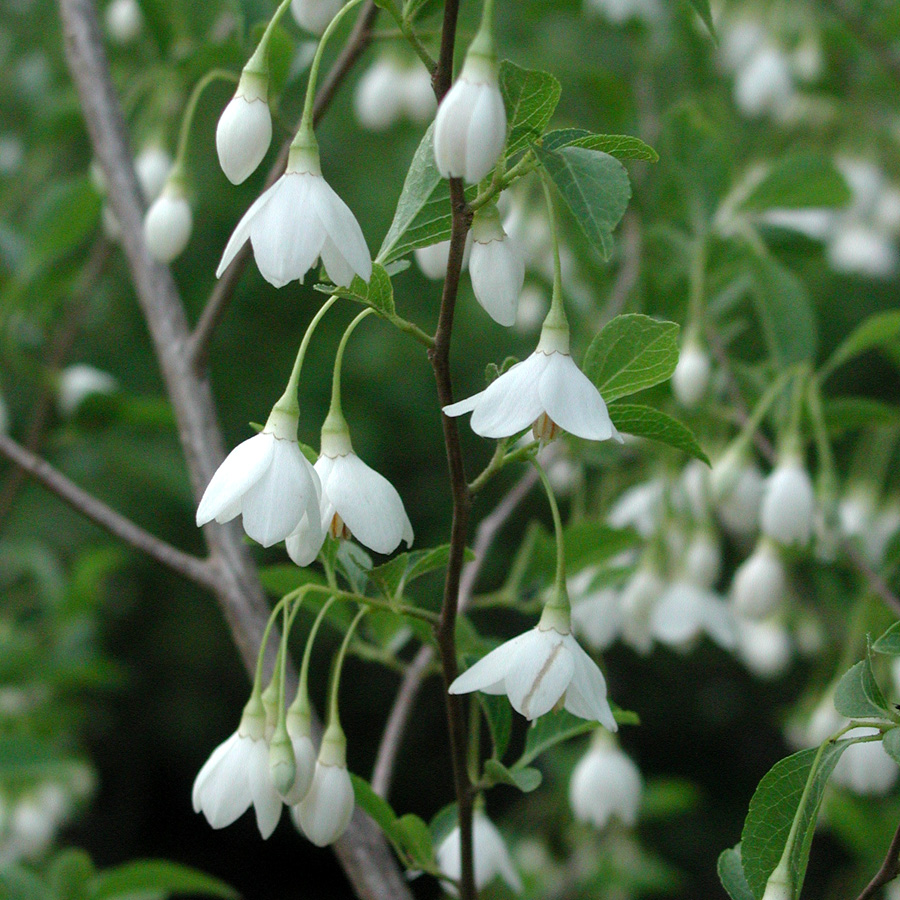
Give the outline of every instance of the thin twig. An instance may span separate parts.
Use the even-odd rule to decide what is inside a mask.
[[[900,618],[900,600],[878,573],[869,563],[861,551],[852,543],[848,541],[843,544],[843,549],[854,566],[867,582],[869,588]]]
[[[206,368],[211,340],[232,301],[240,278],[252,255],[250,244],[246,242],[213,288],[191,336],[189,352],[195,372],[202,373]],[[316,125],[329,106],[345,77],[372,40],[372,29],[379,11],[373,0],[367,0],[341,52],[319,87],[313,107],[313,120]],[[292,135],[284,141],[277,158],[267,176],[263,190],[272,186],[284,172],[287,164],[291,140]]]
[[[388,796],[396,761],[419,691],[434,659],[434,647],[426,643],[417,652],[404,675],[387,720],[376,758],[371,782],[374,791],[384,798]],[[499,532],[537,482],[538,476],[534,468],[529,468],[489,515],[482,520],[477,529],[473,549],[473,558],[465,564],[460,577],[458,612],[463,612],[470,604],[476,583],[484,562]]]
[[[877,894],[880,889],[900,875],[900,826],[899,824],[890,844],[883,863],[876,874],[860,894],[856,900],[869,900]]]
[[[45,366],[45,376],[48,376],[34,404],[23,447],[39,457],[53,405],[55,386],[52,382],[52,377],[62,369],[74,343],[88,299],[110,256],[110,246],[107,240],[101,237],[96,240],[88,255],[87,261],[79,276],[68,305],[52,340]],[[15,467],[10,473],[0,493],[0,531],[5,525],[27,474],[23,468]]]
[[[870,21],[871,17],[855,10],[844,0],[827,0],[826,5],[830,7],[833,13],[854,35],[858,41],[874,53],[883,67],[887,69],[893,78],[900,80],[900,54],[889,44],[885,41],[882,33]]]
[[[0,433],[0,454],[17,466],[86,517],[127,544],[141,551],[170,570],[208,589],[214,589],[216,585],[215,574],[209,562],[181,551],[146,531],[127,518],[75,484],[55,468],[20,445],[7,435]]]

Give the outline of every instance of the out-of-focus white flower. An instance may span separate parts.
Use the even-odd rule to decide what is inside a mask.
[[[769,45],[758,49],[737,73],[734,88],[734,101],[744,115],[754,118],[767,114],[776,115],[789,103],[794,95],[795,89],[789,58],[779,48]]]
[[[898,269],[898,253],[895,245],[890,238],[872,227],[862,224],[842,224],[837,227],[835,235],[828,245],[827,252],[829,264],[837,271],[862,274],[877,278],[888,278]]]
[[[639,653],[645,654],[649,652],[652,646],[653,638],[651,627],[651,618],[665,588],[665,583],[655,570],[645,565],[641,567],[623,589],[620,598],[620,607],[622,615],[622,636],[624,641]]]
[[[718,579],[721,569],[721,549],[714,535],[708,530],[703,530],[695,534],[687,548],[683,562],[684,574],[688,581],[704,589],[711,589]]]
[[[87,364],[73,364],[62,370],[59,377],[57,397],[57,407],[61,416],[65,418],[71,418],[87,399],[94,396],[113,394],[118,388],[118,382],[112,375]]]
[[[872,490],[862,485],[857,485],[849,490],[840,500],[838,504],[838,516],[841,532],[847,538],[863,537],[868,533],[872,525],[875,512],[875,498]]]
[[[749,670],[758,677],[763,679],[776,678],[785,673],[791,661],[793,650],[790,634],[783,624],[773,619],[758,621],[737,617],[737,653]]]
[[[877,227],[886,233],[896,236],[900,229],[900,190],[894,187],[885,187],[876,204],[874,212],[874,222]]]
[[[672,376],[672,386],[675,397],[685,408],[693,408],[697,406],[706,393],[709,383],[711,371],[711,363],[708,353],[695,341],[688,341],[682,349],[675,369]]]
[[[402,85],[402,92],[403,106],[408,117],[413,123],[424,124],[435,114],[436,103],[430,75],[427,69],[416,61],[413,65],[407,67]]]
[[[263,838],[268,838],[275,829],[281,814],[282,802],[272,782],[269,770],[269,747],[264,737],[265,717],[261,703],[257,699],[258,708],[250,709],[251,700],[243,716],[239,729],[215,749],[196,777],[192,792],[192,802],[195,813],[202,812],[213,829],[226,827],[235,821],[253,804],[258,827]]]
[[[693,458],[685,465],[677,484],[678,489],[674,494],[672,500],[679,510],[683,509],[687,513],[697,522],[704,522],[708,519],[711,505],[710,484],[709,478],[710,472],[709,468],[699,460]]]
[[[301,802],[291,810],[294,822],[311,842],[321,847],[331,844],[343,834],[349,824],[355,805],[355,797],[352,783],[346,765],[346,741],[340,729],[333,731],[329,727],[323,738],[310,788]]]
[[[587,9],[602,16],[612,23],[619,25],[624,25],[633,20],[641,20],[651,23],[660,20],[662,11],[658,0],[586,0],[585,5]]]
[[[149,204],[162,192],[172,168],[173,162],[171,157],[167,151],[156,145],[149,145],[140,151],[135,160],[135,169],[138,181],[145,199]]]
[[[24,160],[25,152],[24,144],[18,136],[10,134],[0,135],[0,177],[8,177],[17,173],[20,169]]]
[[[763,475],[756,464],[742,459],[733,453],[727,452],[714,463],[710,476],[710,490],[713,501],[716,505],[719,516],[727,528],[734,533],[744,535],[753,533],[758,526],[761,503],[765,488]]]
[[[277,288],[295,280],[302,282],[306,274],[320,258],[331,280],[337,285],[348,286],[356,274],[368,283],[372,270],[371,258],[358,222],[352,212],[322,177],[317,150],[309,146],[292,148],[285,174],[280,178],[254,202],[239,222],[226,247],[216,274],[219,278],[249,238],[259,270],[265,279]]]
[[[181,180],[176,178],[170,178],[159,197],[151,205],[145,215],[143,225],[144,238],[149,252],[156,260],[168,264],[180,255],[187,246],[192,232],[193,222],[191,207],[186,197]]]
[[[438,107],[434,128],[434,142],[435,160],[438,170],[444,178],[460,177],[469,183],[477,183],[487,176],[496,164],[505,144],[507,124],[506,113],[498,81],[496,56],[481,45],[484,35],[480,34],[471,46],[460,74]]]
[[[291,0],[291,12],[298,25],[305,30],[315,35],[321,35],[335,16],[340,10],[343,5],[343,0]]]
[[[780,543],[788,545],[797,544],[804,546],[809,542],[815,508],[815,499],[810,476],[801,461],[791,458],[779,463],[766,480],[760,515],[762,532]]]
[[[702,633],[706,633],[718,644],[727,649],[733,648],[736,642],[735,628],[732,613],[718,596],[685,580],[679,580],[668,586],[662,593],[651,614],[650,629],[652,634],[658,641],[681,651],[689,650]]]
[[[643,787],[643,781],[639,770],[632,760],[618,747],[614,738],[599,730],[586,754],[578,762],[573,770],[569,785],[569,802],[576,819],[603,829],[611,819],[616,818],[630,828],[636,823]]]
[[[516,871],[503,838],[495,826],[482,811],[476,810],[473,816],[472,829],[474,881],[477,890],[484,888],[498,876],[514,891],[518,893],[522,891],[521,879]],[[461,878],[461,842],[458,824],[447,835],[436,849],[436,858],[439,869],[450,878],[457,879]]]
[[[489,694],[506,694],[515,710],[530,720],[546,714],[561,700],[566,709],[574,715],[599,722],[611,731],[616,731],[618,727],[608,703],[605,679],[596,664],[579,645],[570,632],[567,617],[548,605],[536,627],[506,642],[488,654],[455,679],[448,690],[455,695],[479,690]]]
[[[272,136],[272,122],[268,99],[268,79],[265,75],[245,70],[242,74],[236,92],[220,116],[216,130],[216,147],[220,165],[227,178],[234,184],[241,184],[256,170],[269,148]]]
[[[112,0],[105,10],[105,24],[110,39],[117,44],[129,44],[140,36],[143,25],[143,15],[137,0]]]
[[[263,431],[234,448],[213,476],[202,497],[196,515],[197,525],[202,526],[213,520],[224,523],[241,514],[246,534],[265,547],[272,546],[294,532],[305,518],[308,531],[316,534],[320,546],[324,539],[320,515],[321,487],[318,475],[300,449],[297,439],[297,417],[277,410],[272,411]]]
[[[497,209],[495,205],[481,209],[476,213],[472,226],[473,245],[469,263],[469,270],[475,295],[479,303],[498,324],[509,326],[515,324],[519,297],[524,283],[524,264],[521,253],[515,241],[503,229]]]
[[[874,565],[882,562],[886,550],[891,541],[900,529],[900,504],[894,499],[877,514],[870,528],[865,536],[865,547],[868,558]]]
[[[786,209],[777,208],[766,210],[759,215],[756,220],[762,224],[797,232],[813,240],[825,240],[832,228],[835,220],[835,211],[828,209]]]
[[[581,371],[569,355],[569,328],[561,329],[545,323],[536,351],[524,361],[516,364],[493,381],[486,390],[444,408],[444,413],[450,417],[472,412],[471,428],[479,435],[490,438],[509,437],[532,425],[536,439],[549,440],[561,429],[588,440],[606,440],[612,437],[621,439],[611,420],[599,391]]]
[[[783,601],[786,587],[786,576],[784,564],[777,547],[771,540],[763,538],[758,543],[752,554],[736,569],[731,588],[731,597],[738,615],[748,619],[764,619],[779,609]]]
[[[604,650],[615,640],[621,625],[622,618],[619,606],[619,592],[613,588],[602,588],[594,591],[590,590],[591,581],[596,577],[596,569],[588,568],[567,579],[567,587],[572,603],[572,626],[574,631],[585,639],[586,643],[595,650]]]
[[[898,766],[885,751],[880,741],[857,744],[847,748],[832,773],[832,781],[859,795],[868,796],[880,796],[888,793],[897,781],[898,773]],[[846,733],[845,737],[850,738],[878,734],[878,730],[874,728],[856,728]]]
[[[386,54],[377,58],[360,79],[355,88],[353,100],[356,117],[362,126],[372,131],[383,131],[391,127],[401,116],[405,107],[404,88],[405,70],[393,54]]]
[[[661,478],[655,478],[633,486],[622,493],[607,515],[607,523],[614,528],[634,528],[643,538],[648,539],[655,533],[661,524],[664,513],[666,482]]]
[[[549,303],[545,292],[534,283],[524,284],[519,300],[515,325],[518,332],[524,335],[529,335],[539,328],[547,314]]]
[[[450,240],[446,240],[424,247],[419,247],[414,250],[414,257],[422,273],[431,280],[441,280],[445,277],[449,259]],[[462,270],[468,266],[472,247],[472,234],[471,229],[467,236],[462,263]]]
[[[742,19],[733,23],[725,23],[720,27],[721,41],[719,55],[724,67],[729,71],[733,72],[737,71],[746,65],[767,40],[767,34],[765,28],[758,22],[747,19]]]

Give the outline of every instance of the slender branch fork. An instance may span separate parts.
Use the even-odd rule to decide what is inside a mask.
[[[869,883],[859,895],[857,900],[869,900],[877,895],[881,888],[896,878],[900,873],[900,826],[898,826],[890,844],[884,860],[878,871]]]
[[[181,299],[168,268],[152,259],[143,241],[143,203],[134,171],[125,122],[112,81],[93,0],[58,0],[65,38],[66,59],[77,90],[95,155],[104,171],[114,212],[122,227],[122,244],[175,416],[195,497],[199,497],[224,457],[224,444],[208,379],[198,374],[189,352],[191,334]],[[216,595],[246,668],[252,675],[270,610],[237,522],[208,526],[203,531],[210,550],[209,564]],[[411,900],[411,895],[383,835],[370,820],[358,812],[334,849],[358,896],[364,900]],[[278,639],[268,644],[268,666],[273,667]]]

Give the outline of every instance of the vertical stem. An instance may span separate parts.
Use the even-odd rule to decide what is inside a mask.
[[[357,315],[347,327],[342,337],[336,352],[333,371],[332,392],[329,414],[342,418],[341,387],[341,378],[343,358],[350,337],[356,328],[364,319],[376,310],[370,307]]]

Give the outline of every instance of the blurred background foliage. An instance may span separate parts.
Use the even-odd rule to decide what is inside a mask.
[[[690,256],[685,237],[701,209],[718,223],[707,266],[709,315],[734,370],[752,398],[770,375],[769,355],[814,339],[819,362],[867,315],[897,307],[900,218],[900,10],[892,0],[737,0],[714,6],[718,40],[712,40],[690,3],[673,0],[520,0],[498,4],[499,52],[520,65],[554,72],[564,87],[553,125],[637,135],[659,150],[661,161],[628,163],[634,195],[610,263],[600,261],[572,221],[565,218],[567,284],[578,358],[602,323],[620,312],[642,312],[686,323]],[[62,848],[82,847],[100,869],[141,857],[162,857],[201,868],[253,898],[343,896],[348,890],[330,854],[314,851],[285,824],[264,844],[249,817],[218,833],[190,810],[190,782],[212,748],[233,729],[248,684],[212,598],[115,543],[52,496],[2,467],[0,486],[0,870],[22,864],[49,892],[66,881],[57,874],[86,860],[58,855]],[[203,552],[177,434],[104,198],[64,59],[57,11],[51,0],[0,0],[0,386],[6,428],[81,485],[171,544]],[[723,897],[714,873],[717,854],[737,842],[749,797],[762,774],[789,750],[782,726],[820,696],[844,653],[851,610],[862,588],[854,572],[803,558],[794,579],[815,640],[767,679],[754,676],[735,656],[706,642],[684,655],[659,647],[649,656],[617,643],[605,657],[612,698],[643,721],[621,738],[647,780],[642,813],[635,830],[615,825],[600,833],[572,821],[565,788],[582,743],[561,748],[542,761],[546,783],[532,795],[501,787],[489,799],[534,897]],[[344,409],[360,453],[399,487],[423,548],[446,541],[449,502],[432,374],[419,345],[371,321],[350,347],[344,373]],[[138,158],[157,148],[172,153],[186,97],[200,75],[215,66],[239,70],[273,5],[263,0],[138,0],[144,24],[131,39],[108,31],[108,49]],[[211,375],[229,445],[242,441],[280,393],[301,335],[320,299],[310,285],[273,290],[250,265],[212,346]],[[381,53],[407,53],[390,35],[367,51],[318,129],[325,175],[357,215],[373,249],[387,228],[423,123],[401,120],[376,133],[359,125],[352,101],[359,78]],[[219,254],[236,221],[261,188],[263,171],[233,189],[216,163],[213,133],[231,89],[220,83],[203,95],[187,160],[196,229],[174,272],[193,320],[212,289]],[[463,283],[453,357],[457,393],[466,395],[481,385],[485,364],[531,352],[550,290],[537,199],[522,190],[515,205],[533,251],[516,329],[495,329]],[[848,897],[873,873],[900,814],[897,791],[875,801],[836,790],[827,805],[827,828],[814,844],[808,896]],[[603,515],[625,486],[681,472],[685,459],[649,446],[586,448],[568,449],[569,511]],[[396,809],[431,817],[451,796],[443,713],[433,679],[416,707],[415,734],[404,745],[391,800]],[[876,421],[894,429],[900,351],[896,345],[851,361],[828,382],[828,394],[882,401],[845,409],[836,444],[841,471],[847,474],[862,428]],[[343,681],[351,770],[368,773],[397,681],[394,674],[353,659]],[[824,162],[828,187],[818,201],[811,171],[796,166],[758,210],[743,214],[771,250],[762,275],[728,221],[757,172],[802,152]],[[301,439],[313,444],[327,407],[333,349],[350,314],[345,309],[326,318],[310,352],[302,383]],[[311,46],[288,17],[274,47],[276,135],[285,138],[298,115]],[[535,494],[505,531],[485,570],[485,590],[501,585],[530,519],[549,522],[544,501]],[[413,267],[394,278],[399,311],[432,328],[441,288]],[[685,413],[710,455],[735,431],[728,391],[719,380],[714,401]],[[781,297],[802,322],[774,315],[774,337],[760,325],[758,294]],[[529,619],[487,611],[475,617],[485,633],[513,632]],[[491,448],[462,428],[472,473],[488,461]],[[487,513],[516,476],[507,472],[479,498],[475,515]],[[722,587],[747,548],[728,539]],[[438,28],[437,3],[427,3],[420,20],[429,42]],[[480,7],[463,3],[461,34],[473,33]],[[880,607],[865,600],[870,630],[889,623]],[[315,691],[323,696],[327,653],[316,653]],[[440,581],[431,577],[418,590],[423,603],[435,604]],[[802,205],[819,211],[819,220],[777,215]],[[667,386],[653,390],[653,404],[676,409]],[[283,550],[258,551],[261,564],[284,563]],[[884,504],[899,488],[889,465]],[[421,878],[416,893],[433,897],[438,889]],[[791,643],[803,644],[795,615]]]

